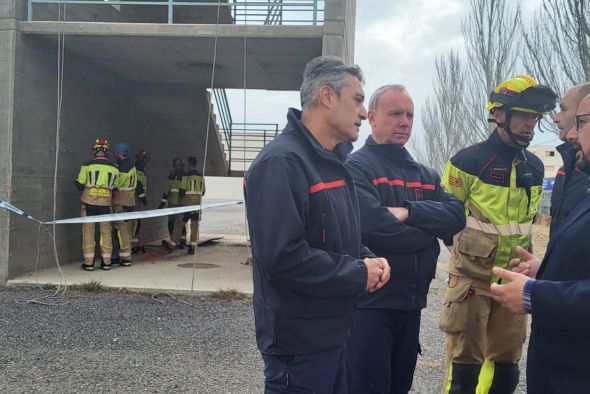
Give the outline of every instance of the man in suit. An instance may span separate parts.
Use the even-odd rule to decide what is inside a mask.
[[[521,258],[511,260],[513,272],[494,267],[494,273],[508,284],[492,284],[491,290],[496,300],[513,312],[519,314],[530,313],[532,317],[532,326],[528,353],[527,378],[528,391],[532,393],[587,393],[590,382],[587,363],[590,353],[590,246],[585,240],[590,223],[590,197],[587,197],[571,214],[551,239],[543,262],[518,246],[517,251]],[[590,174],[590,94],[580,102],[575,119],[575,125],[567,134],[576,151],[576,166],[583,171]]]

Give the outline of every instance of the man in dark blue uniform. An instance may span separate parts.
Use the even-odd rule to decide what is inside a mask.
[[[514,312],[520,314],[531,313],[532,322],[527,361],[527,388],[529,393],[560,393],[577,394],[588,393],[590,385],[590,375],[588,371],[588,361],[590,354],[590,245],[587,241],[587,234],[590,227],[590,197],[586,197],[574,210],[551,238],[542,264],[536,257],[518,246],[517,251],[522,259],[514,259],[511,264],[515,272],[494,268],[494,274],[510,282],[505,285],[492,284],[491,290],[496,300]],[[575,126],[566,134],[576,150],[576,166],[590,175],[590,94],[581,101],[575,117]]]
[[[313,392],[320,394],[347,392],[344,384],[345,344],[354,315],[357,296],[364,291],[377,291],[389,280],[389,265],[385,259],[375,257],[361,242],[358,202],[352,178],[343,165],[345,155],[353,149],[350,142],[357,139],[361,123],[367,116],[364,100],[362,72],[358,66],[347,66],[337,58],[321,57],[309,62],[304,72],[300,91],[302,111],[290,109],[287,116],[288,122],[282,133],[261,151],[247,173],[244,182],[247,213],[252,245],[254,292],[254,311],[257,344],[265,364],[265,393]]]
[[[368,117],[373,132],[361,149],[349,156],[345,165],[353,177],[357,190],[361,215],[362,242],[378,255],[386,258],[392,266],[393,276],[386,286],[378,292],[364,294],[359,298],[358,308],[348,345],[348,360],[349,392],[356,394],[385,393],[407,393],[411,387],[419,348],[419,334],[421,311],[425,306],[429,285],[435,274],[436,263],[440,250],[438,238],[449,240],[465,226],[466,219],[462,202],[441,188],[439,176],[432,170],[416,162],[404,147],[411,135],[414,112],[413,101],[402,85],[387,85],[378,89],[370,99]]]
[[[553,119],[559,130],[559,138],[565,142],[556,148],[562,157],[564,165],[557,172],[551,196],[551,218],[550,237],[554,236],[559,228],[560,224],[564,222],[570,214],[590,192],[590,176],[575,166],[576,159],[575,156],[576,152],[571,143],[567,138],[568,131],[574,126],[574,119],[581,100],[590,93],[590,83],[586,82],[575,86],[569,89],[560,101],[560,111]]]

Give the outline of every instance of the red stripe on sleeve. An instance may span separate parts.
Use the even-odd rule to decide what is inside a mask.
[[[310,185],[309,192],[311,194],[327,189],[329,189],[346,186],[346,183],[344,179],[340,179],[342,180],[338,180],[330,182],[321,182],[311,186]]]

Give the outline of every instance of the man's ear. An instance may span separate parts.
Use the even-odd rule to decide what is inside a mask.
[[[497,123],[504,123],[505,119],[505,112],[501,110],[495,109],[491,111],[493,112],[492,113],[491,116],[494,118]]]
[[[335,99],[336,93],[330,86],[326,85],[325,85],[320,88],[319,94],[318,103],[325,107],[330,108],[331,108],[333,104]]]
[[[375,116],[375,111],[373,110],[369,110],[367,120],[368,118],[369,124],[373,127],[377,126],[376,125]]]

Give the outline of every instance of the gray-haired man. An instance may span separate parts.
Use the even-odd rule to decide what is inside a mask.
[[[386,260],[374,257],[368,249],[361,245],[358,203],[352,179],[343,166],[344,157],[352,149],[350,142],[357,139],[360,125],[367,115],[363,102],[362,73],[358,66],[347,66],[335,58],[320,57],[309,62],[304,72],[301,93],[302,112],[291,108],[287,115],[288,123],[283,132],[259,154],[246,175],[244,185],[253,256],[254,306],[257,343],[265,364],[265,393],[291,392],[344,393],[345,343],[353,318],[357,296],[364,291],[376,291],[388,281],[390,270]]]

